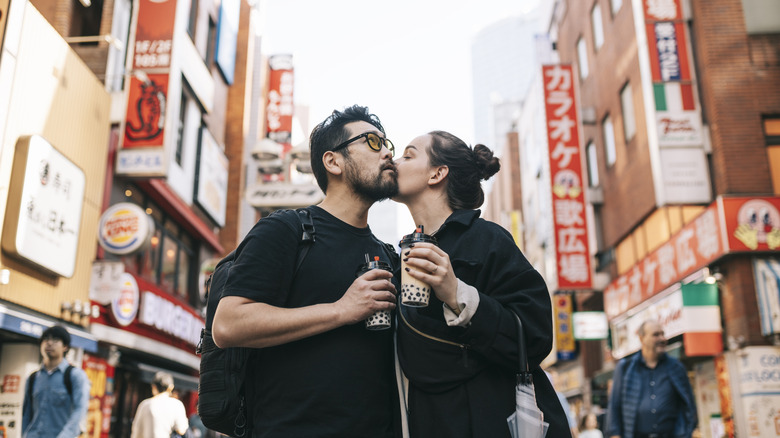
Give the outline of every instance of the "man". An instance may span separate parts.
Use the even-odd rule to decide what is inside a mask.
[[[399,419],[391,330],[372,331],[365,329],[363,321],[376,311],[394,309],[396,288],[390,272],[374,268],[356,279],[356,271],[368,256],[390,261],[384,247],[372,234],[367,222],[368,210],[374,202],[391,197],[397,192],[397,176],[393,160],[393,144],[387,139],[379,119],[364,107],[353,106],[341,111],[335,111],[312,131],[310,141],[312,169],[325,198],[319,205],[308,207],[315,229],[315,240],[299,268],[295,270],[297,252],[301,238],[300,226],[283,219],[286,215],[273,215],[259,221],[240,245],[213,322],[213,339],[221,348],[238,346],[258,348],[248,365],[247,398],[253,437],[394,437]]]
[[[697,424],[697,414],[692,390],[686,370],[680,361],[667,355],[665,351],[666,342],[661,325],[657,321],[649,320],[642,323],[637,331],[641,344],[641,351],[621,360],[615,370],[613,387],[609,402],[608,423],[608,435],[613,438],[689,438]]]
[[[43,359],[41,367],[27,379],[23,404],[22,431],[22,438],[74,438],[81,434],[81,423],[86,417],[91,386],[85,372],[81,369],[70,365],[65,356],[70,346],[71,336],[63,326],[55,325],[45,330],[40,337],[40,349]]]
[[[142,401],[138,407],[132,425],[131,438],[170,438],[173,431],[182,436],[186,433],[189,426],[184,405],[181,401],[171,396],[174,386],[173,376],[165,371],[160,371],[155,374],[151,387],[153,396]]]

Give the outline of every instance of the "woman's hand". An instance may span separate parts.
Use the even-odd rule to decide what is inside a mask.
[[[407,265],[406,272],[414,278],[427,283],[431,286],[437,298],[446,304],[452,309],[458,311],[457,292],[458,280],[452,268],[448,254],[438,247],[430,243],[418,242],[411,247],[403,250],[401,257]]]

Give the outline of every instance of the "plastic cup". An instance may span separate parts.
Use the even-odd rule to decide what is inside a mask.
[[[388,310],[380,310],[369,316],[365,321],[365,325],[368,330],[382,330],[390,328],[391,324],[391,312]],[[366,263],[360,266],[357,272],[358,277],[373,269],[382,269],[392,273],[392,269],[390,265],[383,261],[379,260],[379,256],[375,256],[373,260],[369,260],[368,254],[366,254]]]
[[[429,302],[431,290],[430,285],[425,282],[412,277],[407,270],[407,266],[411,271],[416,268],[408,267],[402,256],[402,267],[401,304],[412,307],[426,307]],[[436,239],[432,236],[425,234],[423,230],[423,226],[419,225],[414,233],[403,236],[399,244],[402,252],[412,244],[422,242],[437,244]]]

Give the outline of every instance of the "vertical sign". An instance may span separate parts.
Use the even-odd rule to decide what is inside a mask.
[[[573,333],[572,318],[573,312],[571,295],[566,294],[555,294],[553,298],[555,318],[556,351],[558,360],[573,360],[575,357],[575,342]]]
[[[556,244],[558,290],[590,289],[592,284],[590,254],[588,246],[587,226],[582,178],[582,165],[576,99],[571,65],[545,65],[543,69],[544,92],[552,190],[553,216]]]
[[[111,418],[111,412],[113,407],[114,367],[109,364],[107,360],[96,356],[86,355],[85,356],[82,366],[91,384],[90,391],[90,398],[88,403],[86,436],[91,437],[96,437],[107,438],[109,433]]]
[[[5,23],[6,25],[9,9],[9,0],[0,0],[0,50],[3,46]],[[1,51],[0,56],[1,58]]]
[[[168,79],[171,60],[176,0],[139,0],[135,34],[135,42],[130,63],[131,76],[127,88],[129,93],[126,111],[124,136],[122,148],[151,147],[160,148],[160,155],[164,144],[164,128],[167,105]],[[145,167],[139,165],[134,168],[126,163],[117,170],[132,173]]]
[[[294,110],[293,96],[294,82],[292,55],[274,55],[269,58],[269,84],[266,108],[267,119],[266,128],[266,136],[284,146],[283,153],[286,154],[292,147],[291,143],[292,121]]]

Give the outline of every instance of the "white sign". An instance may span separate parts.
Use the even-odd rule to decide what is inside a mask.
[[[198,173],[198,182],[195,200],[221,228],[225,223],[228,185],[229,161],[208,129],[202,127],[201,132],[200,161]]]
[[[139,318],[139,323],[152,327],[187,342],[192,345],[196,346],[199,342],[201,329],[205,326],[203,322],[181,306],[161,296],[149,291],[143,291],[142,309]]]
[[[780,262],[776,259],[754,259],[754,272],[759,311],[761,318],[761,329],[763,336],[780,333]]]
[[[165,152],[164,148],[151,148],[124,148],[117,151],[117,159],[115,172],[120,175],[141,176],[166,176],[166,167]]]
[[[641,346],[637,332],[641,324],[647,320],[654,320],[659,322],[664,331],[664,336],[668,339],[681,334],[685,331],[685,323],[683,319],[683,300],[681,288],[677,287],[675,291],[662,298],[655,301],[628,317],[621,319],[617,318],[612,322],[613,354],[614,358],[621,358],[639,350]]]
[[[112,300],[111,305],[112,314],[118,324],[123,327],[130,325],[134,321],[140,306],[140,297],[138,285],[134,277],[128,273],[123,273],[120,277],[120,281],[119,286],[120,288],[118,296]]]
[[[247,200],[249,204],[255,207],[269,207],[273,208],[288,207],[303,207],[319,203],[323,198],[323,194],[319,187],[313,184],[294,184],[270,183],[257,185],[247,190]]]
[[[124,272],[124,264],[118,261],[114,262],[101,260],[93,262],[90,284],[89,295],[89,299],[103,305],[108,304],[119,296],[121,276]]]
[[[656,111],[656,124],[658,135],[659,147],[674,146],[697,146],[701,147],[703,144],[703,138],[701,118],[697,111]]]
[[[608,335],[608,324],[605,312],[593,312],[574,312],[572,316],[573,330],[574,338],[578,340],[596,340],[607,339]]]
[[[751,346],[738,351],[736,355],[737,372],[732,378],[737,382],[739,398],[741,402],[738,411],[744,416],[739,436],[754,437],[764,437],[777,436],[780,425],[780,415],[777,410],[780,405],[780,347],[774,346]]]
[[[52,273],[69,278],[74,275],[86,181],[84,172],[42,137],[35,135],[19,138],[16,147],[2,247],[10,253],[27,260]]]
[[[661,166],[665,198],[668,203],[678,204],[697,203],[708,203],[712,201],[709,174],[705,154],[702,148],[666,148],[660,150]]]

